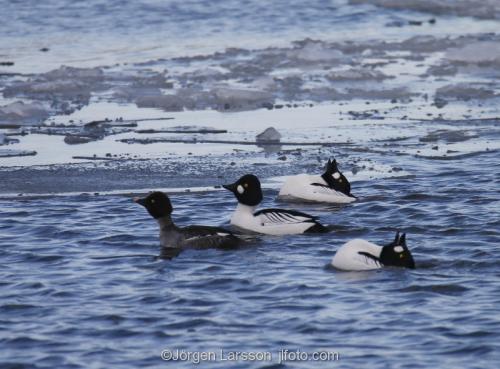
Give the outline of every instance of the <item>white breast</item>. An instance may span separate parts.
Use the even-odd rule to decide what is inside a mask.
[[[314,186],[311,184],[316,183],[326,185],[326,182],[319,176],[315,176],[304,174],[288,177],[281,189],[279,193],[279,197],[284,198],[300,199],[309,201],[333,203],[349,203],[356,200],[355,198],[348,196],[341,192],[327,187],[318,186]]]
[[[378,269],[383,265],[368,256],[360,255],[359,252],[363,252],[368,253],[379,259],[382,247],[361,239],[355,239],[346,243],[340,247],[334,256],[331,262],[332,266],[338,269],[348,271],[358,271]]]
[[[254,217],[254,212],[255,208],[241,204],[238,205],[231,218],[231,224],[239,228],[258,233],[273,235],[302,234],[313,225],[308,218],[297,216],[291,216],[287,215],[279,216],[277,214],[269,213],[260,214]]]

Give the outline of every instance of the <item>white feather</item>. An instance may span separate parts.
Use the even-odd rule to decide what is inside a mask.
[[[272,235],[301,234],[313,225],[310,221],[311,218],[309,218],[283,213],[265,213],[254,216],[255,209],[256,208],[239,203],[231,218],[231,224],[242,229],[249,230],[253,232]]]
[[[332,203],[349,203],[355,201],[355,198],[348,196],[341,192],[335,190],[328,187],[323,187],[327,185],[321,176],[316,176],[304,174],[288,177],[282,187],[279,193],[279,197],[284,198],[303,199],[301,200]],[[323,184],[324,186],[314,186],[313,183]]]
[[[367,256],[359,254],[361,252],[367,253],[372,255],[376,258],[379,258],[382,250],[382,247],[362,239],[355,239],[346,243],[339,248],[331,261],[331,265],[340,270],[349,271],[358,271],[378,269],[382,267],[381,263]]]

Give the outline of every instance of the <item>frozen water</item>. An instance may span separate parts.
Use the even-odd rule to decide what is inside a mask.
[[[445,57],[452,61],[464,63],[485,64],[491,64],[500,66],[500,42],[484,41],[478,41],[456,48],[450,48],[446,53]]]
[[[147,95],[145,96],[141,96],[136,99],[136,103],[138,107],[158,108],[167,111],[181,111],[185,108],[193,107],[194,103],[191,99],[183,99],[182,97],[175,95]]]
[[[259,142],[279,142],[282,136],[274,127],[269,127],[262,132],[257,135],[256,137],[256,141]]]
[[[334,82],[337,81],[359,81],[382,80],[390,77],[377,70],[375,70],[364,68],[352,68],[350,69],[331,72],[327,77]]]
[[[311,40],[307,40],[301,44],[299,44],[300,46],[287,52],[287,56],[292,59],[298,59],[299,61],[312,62],[320,62],[337,63],[341,61],[346,59],[342,51],[338,50],[328,47],[325,43],[319,42],[315,42]]]
[[[443,86],[436,90],[436,97],[441,98],[447,99],[448,98],[462,100],[479,99],[483,99],[495,97],[496,95],[494,91],[485,87],[479,87],[466,83],[460,83],[458,84],[454,84]]]
[[[151,60],[146,62],[120,66],[87,68],[61,67],[47,73],[6,77],[3,95],[7,98],[26,98],[42,102],[58,113],[69,113],[89,103],[93,98],[132,103],[143,108],[157,108],[166,111],[196,110],[209,108],[224,111],[237,111],[273,107],[278,100],[293,103],[323,102],[358,99],[407,100],[413,96],[435,96],[438,89],[441,97],[454,96],[445,86],[451,83],[434,78],[460,75],[459,83],[474,85],[484,83],[485,76],[495,76],[495,66],[498,61],[499,35],[480,34],[460,37],[439,37],[432,35],[420,35],[399,41],[326,41],[306,39],[287,46],[258,49],[231,48],[221,52],[191,57]],[[487,90],[498,89],[498,79],[492,79]],[[489,94],[473,93],[475,99],[490,98]]]
[[[212,92],[215,98],[215,102],[218,110],[250,110],[272,105],[274,101],[274,99],[270,93],[264,91],[248,90],[229,88],[222,87],[220,88],[215,88]]]
[[[77,68],[63,65],[59,68],[43,74],[41,74],[41,77],[49,81],[52,80],[78,80],[91,82],[95,83],[101,81],[103,76],[103,72],[101,68]]]
[[[49,112],[43,104],[35,102],[31,103],[26,103],[22,101],[19,101],[0,107],[0,129],[2,125],[14,124],[25,125],[40,124],[49,116]]]

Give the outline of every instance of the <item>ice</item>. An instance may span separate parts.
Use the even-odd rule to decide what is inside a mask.
[[[442,141],[448,143],[454,143],[466,141],[475,138],[480,137],[474,132],[463,130],[455,130],[440,129],[442,130],[431,131],[426,135],[418,139],[421,142],[434,142]]]
[[[494,91],[490,89],[483,87],[479,86],[475,86],[467,83],[459,83],[457,84],[452,84],[444,86],[436,90],[436,98],[441,99],[454,99],[461,100],[482,99],[491,98],[496,96]]]
[[[102,70],[99,68],[76,68],[63,66],[55,70],[32,77],[24,81],[16,81],[4,89],[3,93],[5,97],[26,97],[33,100],[43,101],[47,101],[56,112],[64,112],[68,114],[80,107],[89,103],[92,92],[104,90],[108,87],[105,82]]]
[[[251,50],[234,48],[212,54],[190,57],[154,60],[122,66],[87,68],[61,67],[47,73],[4,77],[3,99],[27,99],[40,102],[51,108],[49,113],[71,113],[96,100],[112,102],[132,103],[141,108],[153,108],[172,112],[210,109],[227,112],[279,107],[355,99],[404,100],[419,96],[435,96],[438,107],[448,99],[488,99],[499,86],[498,75],[500,36],[493,34],[468,35],[459,37],[444,37],[422,34],[400,41],[383,40],[331,42],[308,39],[297,41],[285,46]],[[458,92],[447,86],[446,77],[453,77],[455,83],[468,83],[474,88],[465,90],[462,84]],[[490,79],[489,85],[484,84],[485,77]]]
[[[31,103],[26,103],[21,101],[17,101],[7,105],[0,107],[0,126],[9,124],[30,125],[39,124],[49,116],[49,111],[45,108],[43,104],[35,102]]]
[[[306,40],[304,44],[300,45],[301,46],[288,52],[288,57],[299,59],[299,60],[309,62],[326,62],[340,61],[345,59],[343,52],[339,50],[328,48],[325,44],[321,42],[317,42],[310,40]]]
[[[95,141],[95,139],[91,137],[79,135],[78,135],[69,134],[64,137],[64,142],[69,145],[81,144],[88,143],[94,141]]]
[[[142,97],[161,96],[162,94],[161,89],[154,87],[146,87],[124,86],[120,86],[116,88],[115,87],[113,97],[119,100],[130,101],[135,101]]]
[[[220,88],[216,88],[211,92],[214,96],[217,110],[225,111],[230,110],[250,110],[270,106],[274,103],[274,99],[269,92],[254,90],[246,90],[222,87]]]
[[[407,100],[415,94],[411,92],[405,87],[394,87],[396,88],[378,89],[362,89],[352,88],[348,89],[346,94],[342,95],[346,99],[351,99],[360,98],[364,99],[387,100],[391,100],[395,99],[402,100]]]
[[[279,142],[282,136],[281,135],[274,127],[270,127],[261,132],[260,134],[256,135],[256,141],[259,142]]]
[[[445,56],[449,60],[456,62],[471,64],[492,64],[500,66],[500,42],[483,41],[481,42],[476,42],[468,44],[462,47],[448,49]]]
[[[457,66],[450,64],[445,62],[445,63],[440,64],[429,67],[426,73],[426,76],[432,75],[435,76],[451,76],[455,75],[458,71],[458,70]]]
[[[157,108],[167,111],[182,111],[185,107],[189,107],[193,105],[192,101],[188,99],[183,99],[179,96],[175,95],[160,95],[158,96],[153,95],[149,96],[142,96],[137,98],[136,103],[138,107]]]
[[[103,77],[103,72],[101,68],[78,68],[66,66],[63,65],[59,68],[40,75],[47,80],[79,80],[91,82],[99,82]]]
[[[267,106],[272,106],[274,99],[269,92],[254,90],[238,89],[226,87],[217,87],[208,92],[194,89],[181,89],[175,94],[155,96],[142,96],[136,99],[136,103],[138,107],[147,107],[158,108],[172,112],[176,111],[210,108],[222,111],[230,111],[251,110],[261,108]]]
[[[16,143],[19,143],[19,139],[9,137],[9,136],[3,133],[0,133],[0,145],[4,145]]]
[[[23,156],[33,156],[38,155],[36,151],[23,150],[5,149],[0,149],[0,158],[25,157]]]
[[[430,35],[419,35],[408,39],[402,42],[400,46],[405,50],[411,51],[415,55],[412,57],[418,56],[418,53],[426,52],[424,53],[440,51],[450,45],[455,45],[452,41],[446,38],[440,39]]]
[[[335,81],[355,81],[378,80],[382,80],[390,77],[377,70],[356,68],[352,68],[347,70],[335,71],[331,73],[327,76],[330,80]]]
[[[3,92],[5,97],[18,96],[25,96],[33,99],[42,100],[51,100],[58,99],[62,100],[79,101],[87,103],[90,97],[92,91],[98,91],[106,88],[103,71],[99,68],[75,68],[62,66],[58,69],[43,74],[37,75],[25,81],[17,81],[10,86],[6,87]]]

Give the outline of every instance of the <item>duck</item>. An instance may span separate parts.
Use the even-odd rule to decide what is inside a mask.
[[[256,207],[260,204],[263,199],[263,195],[259,179],[254,174],[246,174],[232,184],[223,185],[224,188],[232,192],[238,201],[236,209],[232,215],[230,224],[240,229],[256,233],[272,235],[283,235],[322,232],[328,231],[318,220],[319,218],[299,211],[274,208],[260,210],[256,211]]]
[[[181,250],[190,248],[199,249],[215,248],[226,249],[237,248],[240,244],[242,240],[228,230],[218,227],[198,225],[192,225],[184,227],[179,227],[175,225],[171,217],[173,210],[171,202],[168,196],[164,192],[155,191],[142,198],[137,197],[133,199],[134,202],[144,207],[152,217],[157,221],[160,231],[160,242],[163,249],[174,250]]]
[[[406,234],[397,232],[393,241],[387,245],[380,246],[363,239],[354,239],[342,245],[337,251],[332,259],[331,264],[334,268],[344,271],[363,271],[379,269],[383,267],[390,266],[407,268],[411,269],[415,269],[415,263],[412,255],[406,244]]]
[[[325,167],[325,172],[321,175],[315,175],[301,174],[288,177],[280,190],[278,197],[285,200],[302,200],[327,203],[350,203],[356,200],[355,196],[351,194],[351,186],[349,181],[339,169],[337,161],[329,159]]]

